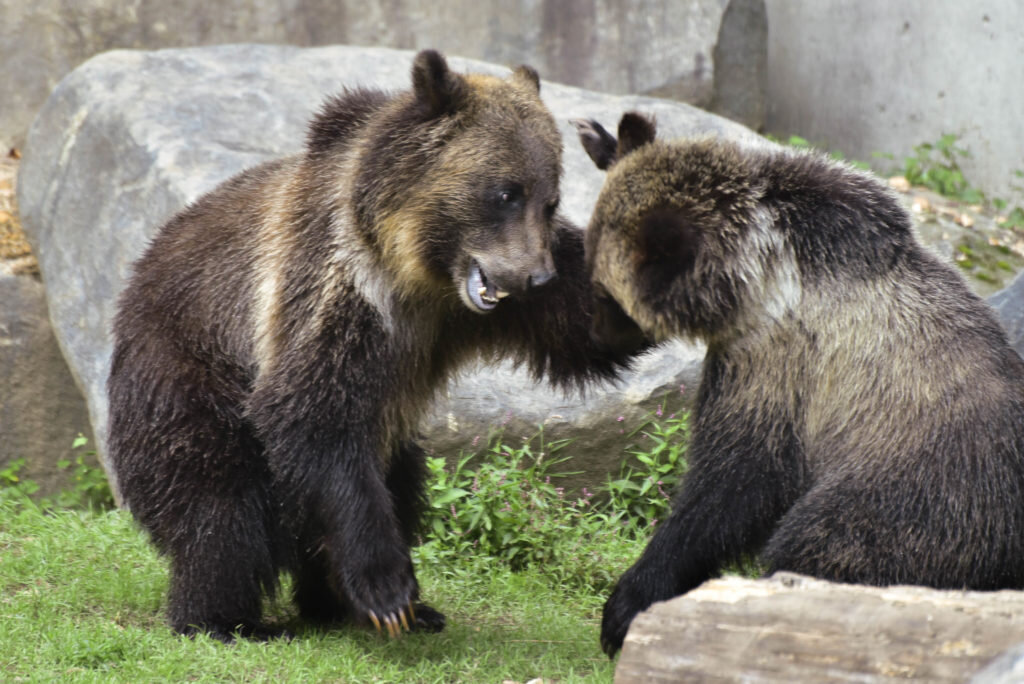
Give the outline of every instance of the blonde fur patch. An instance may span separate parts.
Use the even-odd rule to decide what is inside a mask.
[[[773,219],[768,210],[762,207],[756,207],[750,224],[752,228],[747,238],[748,244],[738,250],[742,257],[736,271],[748,289],[749,297],[743,300],[750,303],[746,315],[748,328],[753,329],[761,326],[767,322],[780,320],[798,308],[803,293],[794,250],[775,228]]]
[[[271,369],[282,349],[285,330],[281,322],[282,296],[284,285],[284,257],[295,249],[290,229],[289,208],[295,204],[298,191],[295,171],[300,161],[296,157],[278,172],[277,176],[285,181],[272,187],[264,197],[263,221],[258,228],[254,246],[255,252],[253,276],[256,281],[255,298],[252,309],[256,365],[261,374]]]

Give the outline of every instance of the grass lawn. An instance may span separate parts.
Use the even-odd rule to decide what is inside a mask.
[[[597,639],[603,594],[562,585],[538,568],[515,573],[492,558],[467,554],[459,559],[431,560],[426,550],[416,562],[425,599],[448,615],[448,626],[442,634],[412,634],[393,641],[359,628],[345,628],[322,633],[296,624],[297,639],[226,646],[203,636],[194,640],[173,636],[163,621],[168,569],[124,511],[91,512],[63,509],[44,511],[13,496],[0,496],[0,681],[76,681],[427,682],[524,682],[541,677],[545,682],[612,681],[614,664],[601,654]],[[288,623],[292,618],[288,601],[278,601],[268,608],[277,621]],[[631,560],[624,557],[620,568],[605,568],[617,576]]]

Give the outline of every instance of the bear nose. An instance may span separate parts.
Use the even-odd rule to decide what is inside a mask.
[[[527,289],[541,286],[549,282],[557,276],[557,271],[554,262],[553,256],[550,252],[546,250],[536,256],[534,264],[530,269],[526,281]]]
[[[535,269],[529,274],[527,282],[528,288],[538,287],[543,285],[555,278],[557,276],[557,272],[552,268],[547,267]]]

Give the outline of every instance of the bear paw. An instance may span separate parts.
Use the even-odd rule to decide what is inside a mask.
[[[442,613],[427,605],[422,603],[416,603],[414,606],[414,620],[413,631],[419,631],[433,633],[437,633],[442,631],[446,625],[446,616]]]
[[[660,586],[658,582],[649,583],[643,581],[644,573],[637,571],[635,567],[622,576],[604,606],[602,615],[601,642],[602,649],[611,659],[621,649],[629,627],[636,615],[649,607],[655,601],[670,597],[673,593]]]
[[[383,562],[382,554],[377,556],[377,562],[370,562],[348,574],[355,580],[347,582],[348,594],[357,615],[365,616],[381,634],[385,632],[395,638],[405,631],[411,631],[416,622],[416,610],[413,602],[418,596],[418,586],[409,561],[396,552],[394,562]]]

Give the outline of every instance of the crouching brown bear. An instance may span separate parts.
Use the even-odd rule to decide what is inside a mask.
[[[170,562],[169,623],[179,633],[205,632],[228,642],[237,634],[260,638],[280,633],[261,622],[261,595],[275,592],[280,571],[291,572],[300,617],[312,621],[367,620],[393,634],[413,628],[440,630],[444,615],[421,602],[409,550],[424,501],[425,456],[412,437],[432,396],[469,359],[511,357],[527,363],[534,373],[566,387],[613,376],[626,356],[596,348],[589,337],[590,293],[584,274],[582,234],[558,215],[561,142],[554,120],[539,98],[539,76],[527,66],[504,78],[453,73],[439,53],[424,50],[413,61],[411,93],[351,90],[328,102],[311,123],[305,153],[260,165],[225,182],[166,223],[140,260],[119,303],[108,392],[110,457],[125,503]]]
[[[617,139],[594,122],[576,122],[585,147],[598,166],[609,169],[586,236],[586,266],[601,302],[594,333],[611,340],[632,336],[636,324],[649,339],[696,338],[708,345],[693,416],[688,471],[668,519],[661,523],[638,562],[621,577],[604,607],[601,638],[605,652],[615,655],[635,615],[654,603],[689,591],[731,562],[759,552],[769,571],[787,570],[836,581],[882,585],[906,583],[942,588],[994,589],[1024,587],[1024,367],[988,306],[968,290],[958,273],[923,248],[914,237],[909,217],[889,191],[873,177],[818,155],[773,148],[746,150],[721,140],[658,142],[653,121],[631,112],[621,120]]]

